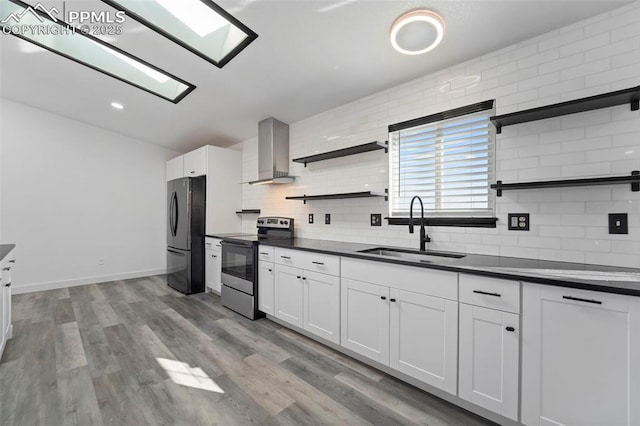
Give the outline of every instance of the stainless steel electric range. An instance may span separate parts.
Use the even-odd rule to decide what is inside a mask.
[[[264,316],[258,309],[258,243],[263,240],[274,239],[294,239],[294,219],[279,217],[259,217],[257,221],[257,234],[220,235],[222,248],[221,301],[222,305],[253,320]]]

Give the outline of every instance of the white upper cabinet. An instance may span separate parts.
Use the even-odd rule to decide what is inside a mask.
[[[523,287],[522,374],[522,423],[530,425],[640,425],[640,298],[613,294],[524,283]]]
[[[169,160],[166,164],[166,180],[169,181],[180,178],[184,177],[184,156],[180,156]]]
[[[190,152],[184,155],[183,176],[186,177],[193,177],[205,175],[207,174],[208,162],[208,146],[204,146],[200,148]]]

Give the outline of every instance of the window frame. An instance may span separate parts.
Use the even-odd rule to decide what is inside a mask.
[[[495,196],[489,189],[489,208],[482,214],[474,215],[473,211],[460,212],[460,214],[434,213],[433,211],[425,212],[425,224],[433,226],[476,227],[496,227]],[[438,122],[461,117],[472,114],[493,109],[495,104],[495,99],[477,103],[393,124],[388,126],[388,132],[390,133]],[[407,225],[411,222],[407,216],[392,214],[392,203],[390,199],[389,204],[389,215],[386,219],[390,225]],[[493,145],[493,160],[490,165],[488,186],[495,175],[495,129],[491,129],[491,137]],[[392,195],[391,181],[393,177],[391,159],[390,155],[389,174],[390,187],[388,196]],[[414,223],[418,223],[419,221],[414,214]]]

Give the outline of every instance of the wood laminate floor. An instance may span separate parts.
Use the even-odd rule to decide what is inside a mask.
[[[215,425],[257,424],[261,425],[362,424],[391,425],[395,424],[470,425],[489,424],[484,420],[268,320],[250,321],[221,306],[219,297],[211,294],[183,295],[168,287],[162,276],[18,295],[13,297],[14,338],[8,342],[0,364],[0,425]]]

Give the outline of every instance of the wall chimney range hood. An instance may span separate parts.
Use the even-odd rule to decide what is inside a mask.
[[[289,125],[271,117],[259,122],[258,147],[258,180],[249,182],[250,185],[263,184],[273,184],[292,183],[296,178],[289,175]]]

